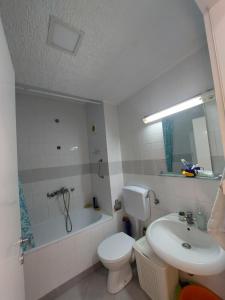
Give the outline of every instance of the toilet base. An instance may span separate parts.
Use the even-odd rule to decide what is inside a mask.
[[[133,276],[131,267],[129,263],[126,263],[121,269],[117,270],[109,270],[108,276],[107,287],[108,292],[112,294],[116,294],[117,293],[122,289],[129,283]]]

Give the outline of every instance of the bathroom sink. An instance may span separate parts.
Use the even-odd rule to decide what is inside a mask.
[[[184,271],[191,274],[202,275],[212,275],[220,273],[225,270],[225,252],[213,239],[207,232],[199,230],[193,225],[189,226],[186,222],[179,221],[177,212],[157,219],[148,228],[146,234],[147,239],[153,249],[158,256],[169,264],[180,270]]]

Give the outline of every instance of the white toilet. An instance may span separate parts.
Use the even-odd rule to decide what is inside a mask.
[[[98,250],[98,255],[100,259],[103,264],[109,271],[108,277],[107,288],[110,293],[114,294],[120,291],[132,278],[132,272],[130,264],[133,250],[133,244],[136,242],[133,238],[122,232],[113,235],[107,238],[99,245]]]
[[[130,264],[132,260],[133,256],[133,246],[135,242],[133,238],[122,232],[111,235],[99,244],[97,251],[99,258],[103,264],[109,271],[108,275],[107,288],[110,293],[114,294],[119,292],[132,278],[132,270]],[[149,216],[150,209],[149,208],[148,190],[144,188],[135,186],[128,186],[123,188],[123,194],[124,206],[127,213],[136,219],[141,220],[146,220]]]

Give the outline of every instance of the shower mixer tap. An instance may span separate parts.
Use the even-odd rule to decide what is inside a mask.
[[[53,198],[53,197],[61,195],[67,192],[69,192],[69,189],[65,187],[63,187],[58,190],[54,191],[50,193],[47,193],[47,197],[49,198]],[[72,187],[71,190],[73,189]]]
[[[57,199],[61,197],[64,207],[63,216],[64,214],[65,222],[66,232],[69,233],[71,232],[73,227],[72,222],[70,215],[70,192],[74,192],[75,188],[73,187],[72,187],[69,189],[65,187],[63,187],[58,190],[54,191],[50,193],[47,193],[47,197],[49,198],[53,198],[57,196]]]

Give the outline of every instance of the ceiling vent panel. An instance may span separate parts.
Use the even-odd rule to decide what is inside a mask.
[[[84,32],[73,27],[68,24],[65,23],[56,17],[54,16],[50,16],[49,21],[49,29],[48,33],[47,44],[59,50],[64,51],[72,55],[76,55],[82,40],[84,33]]]

